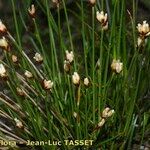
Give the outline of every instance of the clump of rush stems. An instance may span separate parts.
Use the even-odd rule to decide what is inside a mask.
[[[102,1],[91,0],[72,2],[77,6],[81,13],[69,9],[68,4],[65,0],[57,0],[38,2],[26,8],[26,11],[20,9],[19,16],[17,16],[15,1],[11,0],[15,30],[11,29],[0,19],[0,46],[3,56],[0,60],[0,82],[3,86],[0,92],[0,117],[2,121],[0,119],[0,137],[6,141],[11,140],[16,141],[17,145],[9,147],[18,148],[22,143],[25,147],[34,149],[38,148],[34,145],[28,147],[27,140],[40,141],[61,141],[61,149],[132,149],[132,144],[136,137],[134,133],[138,133],[141,139],[141,144],[143,143],[144,135],[148,125],[148,119],[147,110],[141,108],[141,99],[148,90],[147,84],[148,80],[147,74],[149,67],[149,56],[146,45],[150,33],[150,27],[146,20],[141,24],[135,25],[135,16],[130,16],[130,20],[126,19],[126,4],[125,0],[113,2],[107,0],[107,5]],[[24,35],[20,31],[25,27],[28,35],[27,42],[31,47],[27,50],[22,40]],[[54,144],[48,145],[37,145],[43,149],[60,149],[60,145]],[[41,21],[40,10],[47,20],[43,28],[39,23]],[[126,20],[131,21],[132,27],[132,34],[128,35],[130,33],[126,27]],[[93,144],[85,145],[75,140],[94,140]],[[73,33],[73,29],[78,29],[79,42],[75,42],[77,37]],[[146,50],[147,56],[138,52],[139,47]],[[73,13],[73,18],[79,23],[77,24],[71,24],[70,17]],[[30,32],[30,24],[26,23],[26,19],[23,18],[24,14],[29,16],[27,22],[30,21],[32,30]],[[64,140],[73,141],[68,145],[64,145]],[[61,19],[61,12],[65,16]],[[52,3],[52,12],[49,7]],[[26,7],[28,2],[23,2]],[[137,29],[138,36],[136,38],[136,29]],[[97,30],[100,26],[101,30]],[[19,24],[21,19],[22,24]]]

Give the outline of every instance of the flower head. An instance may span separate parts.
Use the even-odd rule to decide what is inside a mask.
[[[108,20],[103,26],[102,24],[102,29],[104,30],[108,30]]]
[[[60,0],[52,0],[52,1],[55,5],[55,6],[59,7]]]
[[[13,63],[17,63],[18,61],[18,59],[16,55],[12,55],[12,58],[11,56]]]
[[[148,38],[144,39],[143,38],[139,36],[137,40],[137,47],[141,47],[142,45],[142,47],[147,43],[147,39]]]
[[[98,10],[96,13],[96,17],[99,22],[102,23],[102,24],[107,22],[108,18],[107,13],[104,14],[104,11],[99,12]]]
[[[98,122],[98,127],[102,127],[105,123],[106,121],[103,117],[99,123]]]
[[[72,63],[74,59],[74,56],[73,51],[70,51],[70,53],[67,49],[65,53],[66,53],[66,60],[70,63]]]
[[[111,117],[115,112],[113,109],[109,111],[108,110],[107,117]]]
[[[116,72],[116,73],[120,73],[122,71],[123,67],[123,63],[119,61],[121,60],[117,59],[119,60],[113,59],[113,61],[111,65],[112,70]]]
[[[33,76],[31,72],[27,70],[26,70],[24,74],[27,78],[32,78]]]
[[[78,115],[76,112],[73,112],[73,115],[76,119]]]
[[[20,128],[20,129],[24,128],[23,124],[19,119],[15,118],[14,117],[15,124],[16,122],[16,127]]]
[[[8,51],[10,50],[10,46],[9,46],[8,42],[5,37],[2,37],[0,40],[0,47],[5,50]]]
[[[33,5],[32,3],[31,8],[28,8],[28,12],[31,17],[34,18],[35,18],[36,9],[35,8],[34,3]]]
[[[72,81],[74,85],[79,85],[80,83],[80,77],[77,72],[74,72],[73,76],[72,74]]]
[[[148,23],[146,22],[148,21],[143,21],[143,22],[141,25],[140,22],[137,26],[138,31],[141,36],[146,36],[150,35],[150,28]]]
[[[90,3],[93,7],[95,5],[96,1],[97,0],[89,0]]]
[[[34,58],[36,62],[41,63],[43,60],[43,56],[42,58],[41,54],[37,53],[34,54],[36,55],[32,58]]]
[[[1,20],[0,21],[0,33],[6,33],[7,29],[5,25],[3,24]]]
[[[103,30],[107,30],[108,28],[108,17],[107,13],[104,13],[104,11],[99,12],[98,10],[96,13],[96,17],[97,19],[101,24]]]
[[[18,95],[23,96],[25,96],[25,93],[23,89],[18,87],[16,88]]]
[[[112,110],[108,107],[107,107],[103,110],[102,115],[102,117],[105,118],[111,117],[113,115],[114,111],[112,108]]]
[[[7,77],[7,72],[3,64],[0,64],[0,77],[3,78]]]
[[[70,61],[65,60],[64,63],[64,68],[65,72],[69,72],[70,70],[71,66],[69,62]]]
[[[44,89],[49,90],[51,90],[53,86],[53,82],[50,80],[48,80],[44,79],[43,81],[43,85]]]
[[[84,78],[84,84],[85,86],[89,86],[90,83],[88,78]]]

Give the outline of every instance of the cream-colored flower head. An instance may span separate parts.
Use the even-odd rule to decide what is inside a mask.
[[[97,0],[89,0],[89,1],[92,6],[95,5],[96,1]]]
[[[106,121],[103,117],[99,123],[98,122],[98,127],[102,127],[105,123]]]
[[[137,44],[138,48],[141,44],[142,46],[143,40],[141,37],[138,37]]]
[[[58,7],[59,7],[60,0],[52,0],[53,3]]]
[[[108,28],[108,17],[107,13],[104,13],[104,11],[99,12],[99,11],[96,12],[96,16],[97,20],[101,23],[101,26],[103,30],[107,30]]]
[[[103,26],[102,24],[102,29],[104,30],[108,30],[108,20]]]
[[[99,12],[98,10],[96,13],[96,17],[98,21],[102,24],[107,22],[108,18],[108,17],[107,13],[104,13],[104,11]]]
[[[11,56],[13,63],[17,63],[18,61],[18,57],[16,55],[12,55],[12,58]]]
[[[70,70],[71,66],[69,62],[70,61],[65,60],[64,63],[64,68],[65,72],[69,72]]]
[[[2,37],[0,40],[0,47],[5,50],[7,51],[11,50],[10,49],[8,42],[5,37]]]
[[[147,39],[148,38],[144,39],[140,37],[138,37],[137,42],[137,47],[143,46],[147,43]]]
[[[140,22],[137,26],[138,31],[140,35],[146,36],[150,35],[150,28],[148,23],[146,22],[148,21],[143,21],[143,23],[141,25]]]
[[[85,86],[89,86],[90,82],[88,78],[84,78],[84,84]]]
[[[76,119],[77,117],[77,113],[75,112],[73,112],[73,115]]]
[[[48,80],[44,79],[43,82],[44,89],[49,90],[51,90],[53,87],[53,82],[50,80]]]
[[[23,124],[19,119],[15,118],[14,117],[15,124],[16,122],[16,127],[20,128],[20,129],[24,127]]]
[[[35,61],[39,63],[43,61],[43,56],[42,58],[41,54],[37,53],[36,52],[34,57],[32,57],[36,60]]]
[[[27,70],[26,70],[24,74],[26,76],[24,77],[30,78],[34,77],[33,76],[31,72]]]
[[[80,77],[78,73],[77,72],[73,72],[75,73],[72,75],[72,81],[74,85],[79,85],[80,83]]]
[[[53,3],[58,3],[60,1],[58,0],[52,0]]]
[[[0,21],[0,33],[5,33],[7,30],[6,26],[3,24],[1,20]]]
[[[107,117],[111,117],[115,112],[113,109],[109,111],[108,110]]]
[[[102,117],[105,118],[111,117],[114,113],[114,112],[113,108],[112,110],[108,107],[107,107],[103,110],[102,115]]]
[[[35,17],[36,10],[34,4],[32,4],[30,9],[29,7],[28,10],[29,14],[32,18],[36,18]]]
[[[120,73],[122,71],[123,67],[123,63],[119,61],[121,60],[117,59],[119,60],[113,59],[113,61],[111,65],[112,70],[117,73]]]
[[[25,93],[23,89],[19,87],[16,88],[18,95],[23,96],[25,96]]]
[[[74,58],[74,56],[73,51],[70,51],[70,53],[67,49],[65,53],[66,53],[66,60],[70,62],[71,64],[73,62]]]
[[[4,78],[7,77],[7,72],[3,64],[0,64],[0,77]]]

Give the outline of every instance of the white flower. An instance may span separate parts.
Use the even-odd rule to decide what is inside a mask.
[[[137,40],[137,47],[144,46],[147,42],[147,38],[144,38],[143,40],[143,38],[139,36]]]
[[[143,21],[143,24],[140,24],[140,22],[137,26],[138,31],[141,35],[148,36],[150,33],[150,28],[148,23],[146,22],[148,21]]]
[[[48,80],[44,79],[43,84],[44,88],[47,90],[51,89],[49,90],[51,90],[53,86],[53,82],[50,80]]]
[[[73,76],[72,74],[72,80],[73,84],[78,85],[80,84],[80,77],[77,72],[74,72]]]
[[[73,62],[74,58],[74,56],[73,51],[69,52],[68,51],[67,49],[65,53],[66,53],[66,60],[70,62],[70,63]]]
[[[7,72],[3,64],[0,64],[0,77],[5,78],[3,77],[7,77]]]
[[[96,17],[97,19],[101,24],[103,30],[107,30],[108,28],[108,16],[106,12],[105,15],[103,11],[99,12],[98,10],[96,13]]]
[[[123,63],[119,61],[121,60],[117,59],[119,60],[113,59],[113,61],[111,65],[112,70],[116,72],[116,73],[120,73],[122,71],[123,67]]]
[[[1,33],[5,33],[7,30],[6,26],[3,24],[1,20],[0,21],[0,31]]]
[[[89,82],[90,83],[88,78],[84,78],[84,84],[85,86],[89,86]]]
[[[27,70],[26,70],[24,74],[27,78],[32,78],[33,76],[31,72]]]
[[[16,122],[16,127],[20,128],[20,129],[24,127],[23,124],[19,119],[15,118],[14,117],[15,124]]]
[[[111,108],[107,107],[103,110],[102,115],[102,117],[105,118],[107,118],[107,115],[110,110],[110,109]]]
[[[60,1],[58,0],[52,0],[53,3],[58,3]]]
[[[59,7],[59,1],[61,0],[52,0],[53,3],[58,7]]]
[[[99,123],[98,122],[98,127],[102,127],[105,123],[105,119],[103,117]]]
[[[112,108],[112,110],[108,107],[107,107],[103,110],[102,115],[102,117],[105,118],[111,117],[113,115],[114,111]]]
[[[138,47],[141,46],[144,41],[141,37],[138,37],[137,44]]]
[[[25,94],[24,90],[18,87],[16,89],[18,94],[21,96],[25,96]]]
[[[71,71],[70,70],[71,65],[70,65],[69,61],[66,61],[65,59],[64,64],[64,70],[67,72]]]
[[[96,1],[97,0],[89,0],[89,1],[91,5],[95,5]]]
[[[36,12],[34,4],[32,4],[30,9],[29,7],[28,10],[29,14],[33,19],[35,16],[35,12]]]
[[[113,109],[109,111],[108,110],[107,117],[111,117],[115,112]]]
[[[5,50],[9,51],[10,49],[9,50],[9,45],[5,37],[2,37],[0,40],[0,47]]]
[[[96,17],[98,21],[102,24],[106,23],[108,19],[107,13],[103,14],[105,13],[102,11],[101,12],[97,11],[96,13]]]
[[[73,115],[76,119],[77,117],[77,113],[75,112],[74,111]]]
[[[18,62],[18,59],[16,55],[12,55],[12,60],[14,63]]]
[[[102,25],[102,29],[104,30],[108,30],[108,22],[106,22],[106,23]]]
[[[33,57],[37,63],[38,61],[39,63],[43,61],[43,57],[40,55],[42,54],[36,53],[34,57]]]

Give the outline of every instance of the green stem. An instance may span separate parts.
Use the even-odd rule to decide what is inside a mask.
[[[95,25],[95,20],[94,22],[95,18],[95,9],[96,8],[92,7],[92,72],[93,86],[93,121],[95,124],[95,106],[96,108],[95,100],[96,102],[95,95],[95,39],[94,35]]]
[[[103,66],[102,68],[103,64],[103,41],[104,43],[103,39],[104,35],[104,31],[102,29],[101,34],[100,49],[100,62],[99,77],[99,95],[100,99],[98,101],[98,114],[100,114],[101,110],[100,107],[101,109],[101,102],[103,101],[102,88],[102,78]],[[97,116],[99,117],[98,120],[99,122],[100,120],[100,115]]]

